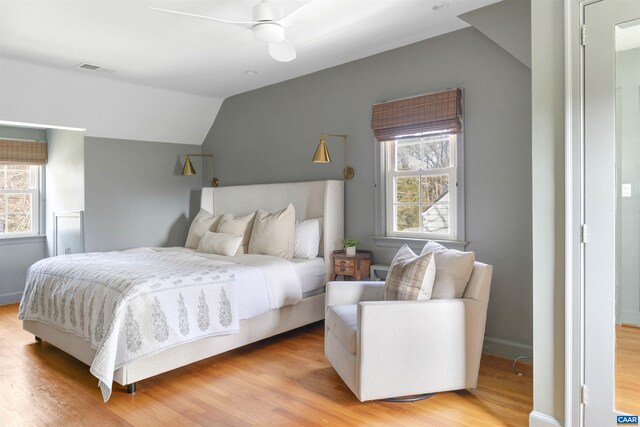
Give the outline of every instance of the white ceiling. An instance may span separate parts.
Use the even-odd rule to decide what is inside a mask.
[[[204,1],[180,0],[165,1],[131,0],[0,0],[0,57],[117,79],[128,82],[206,96],[222,98],[317,71],[452,31],[468,26],[457,15],[494,3],[498,0],[447,0],[450,6],[437,12],[432,8],[444,0],[314,0],[296,13],[294,23],[286,29],[287,39],[295,46],[298,56],[293,62],[279,63],[269,57],[266,46],[253,40],[252,32],[240,27],[202,19],[166,14],[150,10],[149,6],[211,16],[231,20],[251,20],[253,7],[259,0],[226,0]],[[111,69],[112,73],[74,69],[81,61]],[[302,1],[282,0],[285,14],[307,2]],[[244,71],[258,71],[257,75],[247,75]]]

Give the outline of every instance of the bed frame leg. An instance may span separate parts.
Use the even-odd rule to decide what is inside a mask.
[[[33,336],[35,337],[35,341],[38,342],[42,342],[42,338],[41,338],[37,336]]]
[[[127,393],[130,394],[135,394],[136,392],[136,382],[127,385]]]

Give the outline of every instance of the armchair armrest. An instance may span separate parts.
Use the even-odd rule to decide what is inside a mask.
[[[328,282],[326,288],[326,298],[325,303],[326,307],[343,304],[357,304],[362,301],[380,301],[384,299],[384,282],[376,281],[356,281],[352,282],[340,281],[338,282]]]
[[[358,305],[358,352],[360,359],[358,370],[361,400],[377,399],[386,396],[395,396],[475,387],[486,318],[486,304],[470,299],[439,299],[420,301],[389,301],[363,302]]]

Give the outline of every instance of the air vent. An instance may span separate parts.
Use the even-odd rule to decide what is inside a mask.
[[[81,63],[75,66],[78,68],[80,68],[93,71],[96,71],[102,68],[102,67],[95,65],[94,65],[87,63]]]
[[[97,71],[105,73],[113,73],[116,71],[111,69],[106,68],[96,65],[88,63],[81,63],[77,65],[76,64],[75,68],[78,68],[91,71]]]

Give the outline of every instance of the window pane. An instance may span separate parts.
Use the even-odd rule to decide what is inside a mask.
[[[6,166],[2,165],[0,165],[0,190],[5,189],[5,174]]]
[[[7,220],[6,215],[2,214],[0,214],[0,233],[5,233],[7,229]]]
[[[31,204],[31,194],[6,194],[7,202],[8,213],[23,213],[25,212],[31,214],[32,207]]]
[[[409,177],[395,178],[396,202],[419,202],[419,177]]]
[[[26,213],[11,213],[7,214],[7,219],[6,232],[11,233],[24,233],[31,232],[32,230],[31,212]]]
[[[448,194],[437,202],[424,209],[422,213],[423,221],[423,232],[445,234],[449,234],[449,211]]]
[[[421,177],[422,202],[425,206],[427,208],[433,203],[448,193],[449,179],[448,175],[436,175],[428,176],[429,175]]]
[[[422,145],[419,141],[409,143],[402,141],[396,141],[396,161],[395,170],[398,171],[419,170],[422,166]]]
[[[5,189],[32,189],[32,182],[31,167],[28,165],[7,165],[5,172]]]
[[[419,232],[419,206],[395,206],[396,230],[394,231],[403,232]]]
[[[446,175],[437,175],[433,176],[421,176],[422,204],[422,218],[423,222],[422,229],[423,232],[449,234],[449,212],[450,208],[448,186],[449,188],[449,177]]]
[[[447,168],[451,166],[450,145],[450,136],[441,137],[425,138],[423,143],[424,153],[425,169]]]
[[[7,195],[3,194],[0,194],[0,215],[7,212]]]

